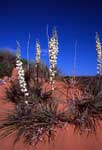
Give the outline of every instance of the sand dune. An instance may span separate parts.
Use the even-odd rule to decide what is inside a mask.
[[[100,128],[97,129],[97,135],[95,136],[86,137],[74,134],[73,132],[73,128],[69,126],[67,130],[58,130],[57,133],[56,139],[54,144],[40,144],[37,146],[37,150],[102,150],[102,135],[101,131],[102,129]],[[13,105],[9,102],[10,103],[5,102],[4,98],[5,96],[5,90],[10,86],[10,82],[12,78],[12,81],[15,77],[15,72],[14,72],[12,77],[5,85],[0,86],[0,114],[1,118],[3,114],[2,110],[5,109],[9,109],[13,108]],[[0,150],[12,150],[13,141],[14,139],[14,135],[11,136],[0,141]],[[30,146],[25,147],[21,138],[21,141],[15,146],[15,150],[33,150],[36,148],[32,147],[28,147]],[[57,87],[61,88],[61,89],[65,94],[66,92],[66,91],[64,87],[63,83],[56,83],[57,85]],[[61,95],[63,94],[57,92],[57,96],[59,95],[60,99],[65,98],[65,97],[64,93],[62,98]],[[62,89],[63,87],[63,91]]]

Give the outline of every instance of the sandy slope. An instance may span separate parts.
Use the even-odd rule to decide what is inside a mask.
[[[102,129],[97,128],[97,133],[98,133],[96,137],[92,136],[87,138],[86,137],[77,135],[73,133],[73,131],[72,127],[70,127],[66,130],[60,131],[58,131],[55,143],[53,144],[40,144],[37,146],[37,150],[102,150],[102,133],[101,131]],[[1,118],[3,114],[2,110],[5,109],[9,109],[13,108],[12,104],[10,103],[5,103],[5,100],[3,100],[5,96],[5,88],[9,87],[10,86],[10,82],[8,81],[6,85],[0,86],[0,116]],[[0,150],[12,150],[12,145],[14,137],[14,135],[11,135],[13,136],[7,138],[0,141]],[[61,99],[64,98],[65,98],[66,92],[67,92],[64,84],[62,83],[56,83],[58,88],[60,88],[63,93],[64,91],[63,98],[61,93],[62,92],[58,92],[56,93]],[[35,148],[28,147],[24,147],[24,146],[21,140],[15,147],[15,150],[32,150]],[[13,79],[17,76],[15,76],[15,71],[14,71],[12,79]]]

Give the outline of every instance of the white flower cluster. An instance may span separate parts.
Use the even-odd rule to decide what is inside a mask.
[[[20,45],[18,41],[17,44],[17,48],[16,61],[16,68],[18,72],[18,77],[21,90],[24,94],[25,96],[29,96],[28,90],[27,89],[27,85],[25,81],[24,74],[24,70],[22,64],[23,66],[22,60],[21,62],[20,49]],[[26,100],[25,103],[28,103]]]
[[[100,40],[97,32],[96,35],[96,44],[97,58],[97,74],[101,75],[102,65],[102,61],[101,63],[102,59],[102,50]]]
[[[50,80],[52,88],[52,92],[53,91],[55,87],[54,88],[55,81],[54,81],[56,70],[57,59],[58,51],[58,40],[57,33],[58,32],[54,31],[53,36],[50,38],[49,43],[49,55],[50,67],[49,72],[50,70]]]
[[[38,40],[37,39],[36,44],[36,63],[40,63],[40,53],[41,55],[40,44]]]

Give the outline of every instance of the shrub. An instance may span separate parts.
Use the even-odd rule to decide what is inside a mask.
[[[16,58],[14,54],[11,52],[7,50],[0,50],[0,78],[5,77],[3,76],[7,76],[10,77],[12,73],[12,71],[15,66],[15,62]]]

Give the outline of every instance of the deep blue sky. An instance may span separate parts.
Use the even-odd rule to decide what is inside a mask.
[[[59,49],[58,66],[64,73],[69,75],[73,73],[73,60],[75,43],[76,39],[78,44],[77,47],[77,60],[76,75],[96,75],[96,61],[95,38],[95,32],[98,31],[102,40],[102,1],[100,0],[0,0],[0,48],[10,48],[15,51],[16,45],[16,40],[20,41],[22,49],[22,56],[26,58],[26,51],[28,35],[29,31],[31,33],[30,52],[30,58],[33,59],[35,55],[35,44],[36,38],[39,38],[41,45],[41,49],[47,49],[47,44],[46,31],[47,23],[49,26],[49,31],[50,35],[54,26],[58,27],[57,28],[59,39]],[[42,58],[46,62],[48,63],[48,56],[43,53]]]

